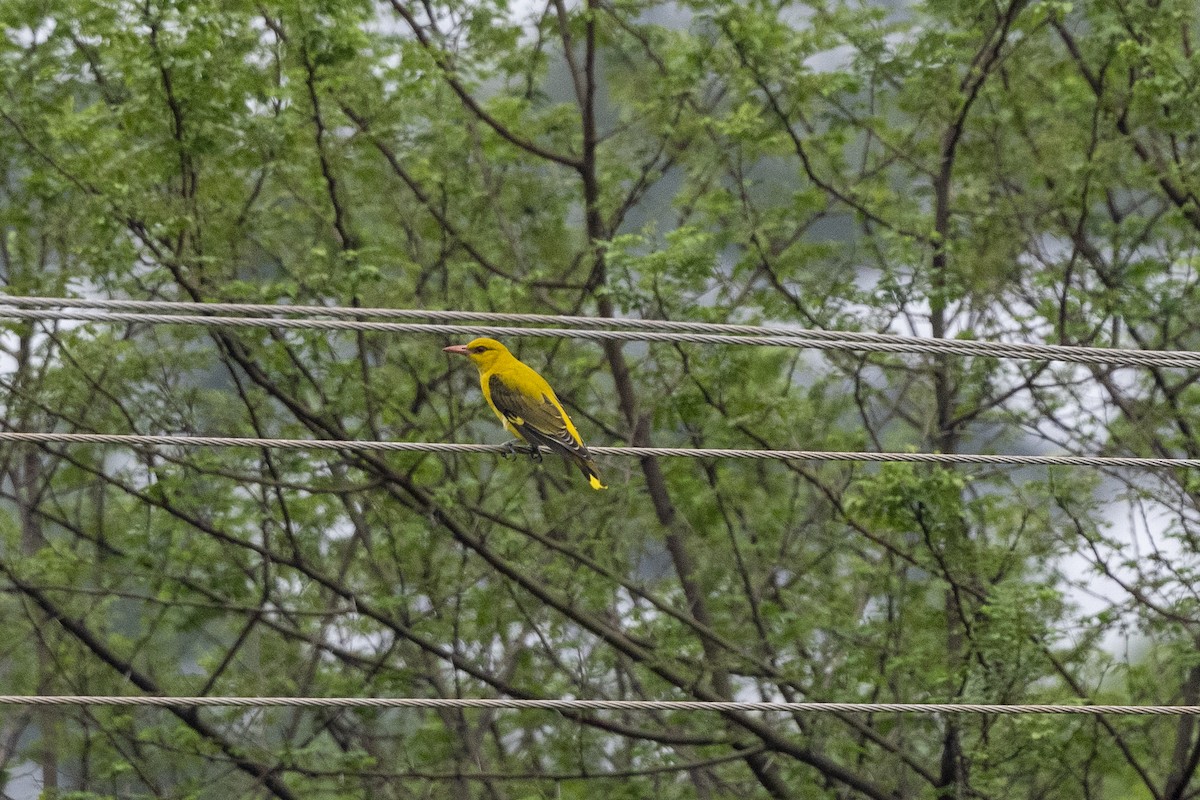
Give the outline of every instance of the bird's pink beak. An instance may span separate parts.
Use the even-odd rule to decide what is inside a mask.
[[[469,351],[466,345],[454,345],[443,348],[443,352],[458,354],[463,355],[467,355]]]

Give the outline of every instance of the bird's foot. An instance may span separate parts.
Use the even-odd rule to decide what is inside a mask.
[[[519,455],[528,454],[535,462],[542,463],[542,457],[538,447],[524,443],[519,440],[513,440],[501,445],[501,456],[506,460],[510,460]]]

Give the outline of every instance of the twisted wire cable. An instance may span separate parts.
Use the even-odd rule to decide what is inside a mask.
[[[674,711],[727,712],[845,713],[998,714],[1088,715],[1189,716],[1200,715],[1200,706],[1027,704],[803,702],[556,699],[493,698],[306,697],[187,696],[0,695],[0,706],[73,706],[217,707],[265,708],[270,707],[420,709],[536,709],[554,711]]]
[[[1200,467],[1200,458],[1177,458],[1112,456],[875,452],[799,450],[764,450],[723,448],[626,447],[588,447],[592,455],[640,458],[661,457],[885,463],[889,462],[992,465],[997,466],[1082,466],[1108,468],[1122,467],[1167,469]],[[508,454],[513,451],[506,445],[464,443],[313,439],[260,438],[244,437],[120,434],[0,431],[0,442],[97,444],[133,447],[160,446],[256,448],[299,450],[374,451],[427,453]]]
[[[674,331],[604,330],[384,322],[347,320],[236,317],[98,312],[68,309],[63,311],[13,308],[0,310],[0,318],[40,320],[65,320],[245,328],[343,330],[473,336],[567,338],[602,340],[692,343],[715,345],[765,346],[808,349],[921,354],[939,354],[1092,364],[1103,363],[1123,366],[1200,368],[1200,354],[1188,351],[1150,350],[991,342],[975,340],[925,338],[859,333],[850,338],[839,332],[835,338],[814,337],[814,331],[795,332],[788,335],[730,335]]]
[[[22,297],[0,295],[0,304],[42,308],[77,308],[146,313],[162,312],[170,314],[185,312],[207,315],[274,315],[362,319],[369,318],[450,322],[483,322],[522,325],[555,325],[566,328],[620,329],[724,334],[794,336],[814,339],[906,342],[915,337],[892,334],[852,331],[836,331],[804,328],[792,325],[758,325],[630,318],[615,318],[523,313],[304,305],[92,299],[74,298]]]
[[[181,312],[224,315],[275,315],[363,319],[370,318],[409,320],[428,320],[448,322],[475,321],[529,325],[554,325],[576,328],[624,328],[628,329],[746,334],[810,334],[815,338],[861,335],[855,332],[842,333],[794,326],[770,326],[629,318],[618,318],[522,313],[307,305],[166,301],[155,301],[5,296],[0,294],[0,305],[9,305],[42,308],[79,308],[148,313],[161,312],[173,314]]]

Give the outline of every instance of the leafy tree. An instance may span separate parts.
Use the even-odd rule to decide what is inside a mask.
[[[1194,282],[1200,206],[1195,2],[931,0],[921,5],[622,0],[433,2],[13,0],[0,6],[0,259],[6,293],[467,309],[771,323],[1042,343],[1195,350],[1200,322]],[[0,449],[0,560],[8,634],[2,662],[6,692],[755,699],[870,701],[1200,703],[1200,485],[1189,471],[995,470],[644,458],[602,462],[610,491],[593,494],[563,465],[407,454],[21,445]],[[44,794],[62,797],[439,797],[1112,798],[1192,798],[1200,747],[1194,719],[805,715],[77,708],[4,713],[0,752],[10,778],[33,762]],[[508,343],[551,378],[590,443],[646,446],[1097,453],[1200,457],[1196,376],[1180,370],[682,344],[640,346],[523,339]],[[4,322],[3,412],[7,429],[430,441],[499,441],[469,371],[444,359],[439,337],[101,323]]]

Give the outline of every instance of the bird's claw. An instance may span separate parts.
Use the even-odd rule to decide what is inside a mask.
[[[528,454],[532,460],[538,463],[542,463],[542,456],[537,445],[527,445],[522,443],[518,440],[514,440],[501,445],[501,456],[506,460],[510,460],[521,454]]]

